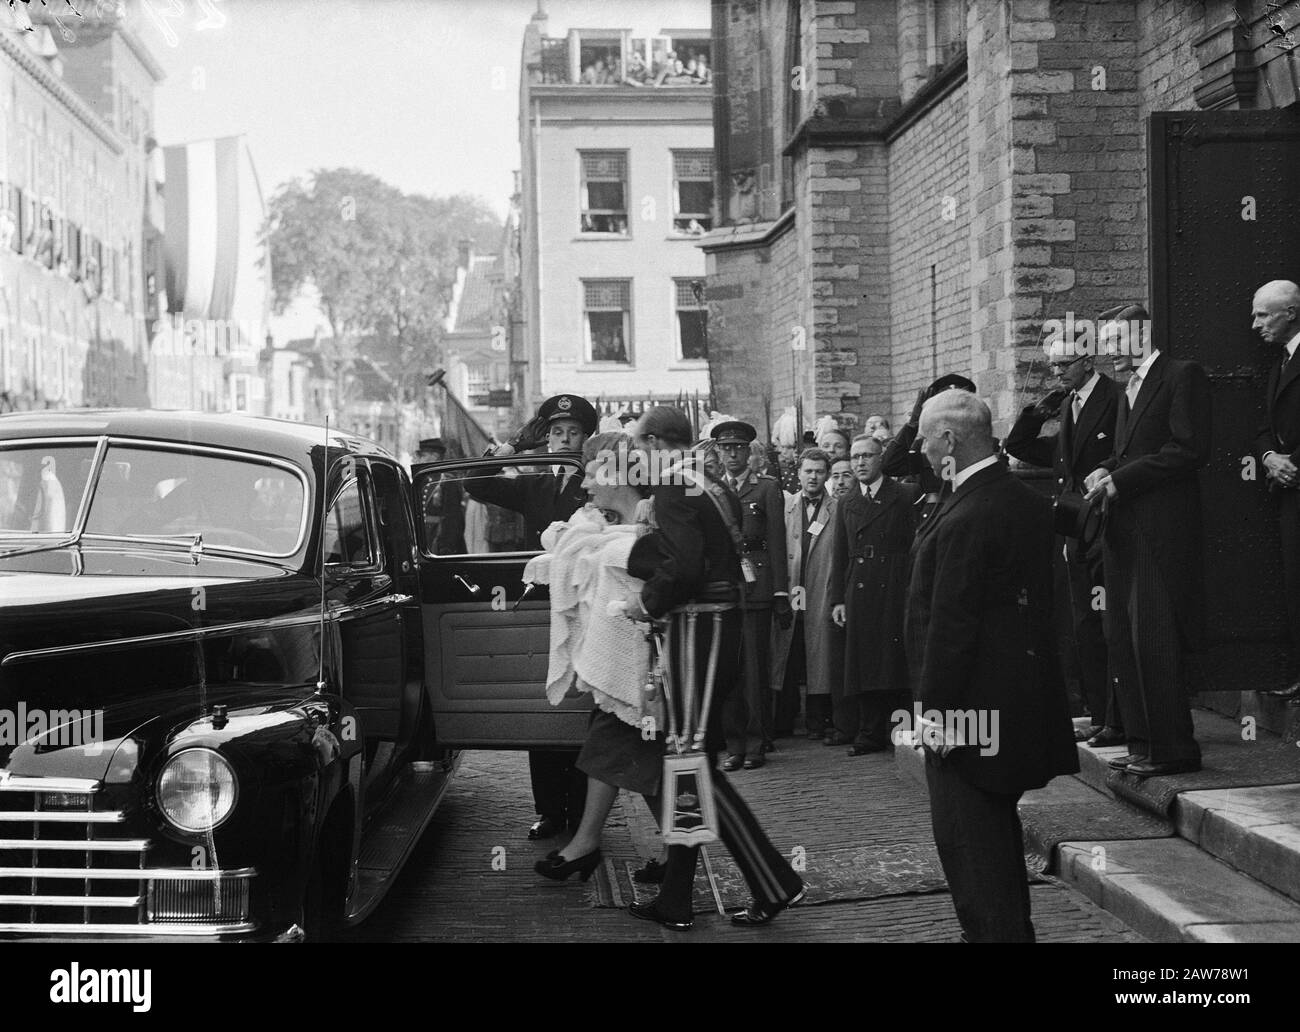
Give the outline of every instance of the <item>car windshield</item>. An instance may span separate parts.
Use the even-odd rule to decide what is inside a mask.
[[[289,555],[296,549],[304,523],[305,490],[301,478],[290,470],[248,458],[110,444],[91,502],[85,534],[128,538],[187,537],[202,533],[204,547],[219,547],[275,555]]]

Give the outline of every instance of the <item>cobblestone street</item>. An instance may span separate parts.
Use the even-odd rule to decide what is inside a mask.
[[[533,819],[525,753],[469,752],[441,808],[394,889],[374,916],[348,936],[351,941],[952,941],[960,934],[933,850],[925,792],[899,778],[888,754],[849,759],[842,748],[827,748],[798,738],[785,740],[764,769],[731,776],[779,848],[805,869],[809,898],[766,929],[736,929],[714,912],[702,871],[697,880],[695,929],[677,934],[632,919],[618,909],[633,891],[627,873],[658,851],[654,825],[642,800],[622,794],[604,834],[605,869],[587,883],[547,883],[532,871],[533,864],[557,844],[528,842],[524,832]],[[1038,879],[1030,890],[1038,939],[1047,942],[1134,942],[1142,939],[1070,888],[1051,879]],[[744,886],[720,847],[715,848],[714,865],[727,907],[744,904]]]

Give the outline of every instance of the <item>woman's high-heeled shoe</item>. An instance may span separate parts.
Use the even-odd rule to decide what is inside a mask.
[[[535,872],[551,880],[563,881],[576,871],[583,882],[587,881],[602,859],[602,852],[598,849],[590,853],[572,860],[564,860],[562,856],[540,860],[535,865]]]

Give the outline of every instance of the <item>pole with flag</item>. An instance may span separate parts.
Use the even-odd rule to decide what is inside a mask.
[[[441,386],[445,394],[444,416],[442,423],[442,436],[449,446],[448,457],[455,457],[452,453],[452,444],[458,446],[462,457],[472,457],[484,454],[493,442],[491,435],[484,430],[453,392],[445,381],[446,369],[439,368],[427,378],[428,387]]]

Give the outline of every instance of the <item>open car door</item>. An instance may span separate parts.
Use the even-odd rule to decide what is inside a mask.
[[[522,578],[527,561],[541,551],[537,536],[554,515],[567,520],[579,498],[582,475],[577,455],[524,455],[420,464],[413,467],[415,520],[420,540],[420,568],[426,680],[439,746],[514,749],[580,745],[585,737],[591,702],[587,694],[551,707],[544,694],[550,645],[550,597],[545,585],[526,586]],[[552,470],[559,466],[569,474],[563,482]]]

